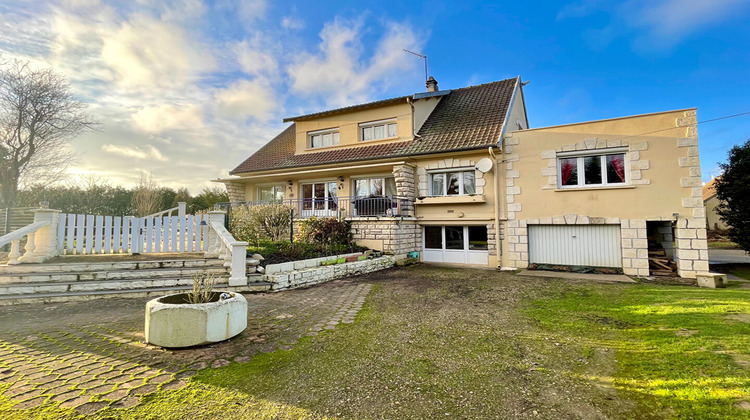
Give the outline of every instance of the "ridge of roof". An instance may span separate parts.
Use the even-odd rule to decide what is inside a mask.
[[[364,109],[388,105],[394,103],[404,101],[412,95],[407,95],[405,96],[395,97],[376,101],[342,107],[329,110],[326,110],[294,117],[288,117],[283,119],[283,122],[302,121],[330,115],[335,115],[341,113],[349,112],[356,109]]]
[[[375,144],[371,145],[363,144],[357,146],[296,154],[295,123],[291,125],[235,168],[230,174],[328,164],[361,160],[386,159],[484,148],[498,144],[504,125],[508,109],[512,106],[513,93],[516,88],[518,77],[509,79],[453,89],[444,95],[425,121],[414,139],[403,141]],[[410,96],[404,96],[381,101],[334,110],[330,112],[342,112],[366,106],[379,106],[389,101],[404,100]],[[318,113],[305,116],[311,118]]]

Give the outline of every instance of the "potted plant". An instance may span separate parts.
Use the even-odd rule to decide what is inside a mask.
[[[146,304],[145,333],[146,342],[157,346],[173,348],[188,347],[223,341],[235,336],[243,331],[247,325],[247,300],[239,293],[217,291],[213,290],[217,280],[213,274],[201,273],[193,277],[193,288],[191,292],[169,295],[151,300]]]

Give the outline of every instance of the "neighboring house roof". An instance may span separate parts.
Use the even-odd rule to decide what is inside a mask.
[[[703,185],[702,189],[702,193],[703,199],[704,201],[709,199],[716,195],[715,186],[715,182],[717,178],[712,178],[711,180],[704,185]]]
[[[453,151],[484,148],[498,144],[508,110],[511,105],[518,78],[514,78],[480,85],[456,89],[444,96],[422,126],[415,139],[390,143],[383,143],[369,146],[364,143],[356,147],[343,148],[311,153],[295,154],[295,124],[290,126],[234,169],[231,174],[239,173],[366,160],[393,158]],[[401,97],[303,116],[285,119],[284,121],[295,121],[366,108],[403,101],[408,97]]]

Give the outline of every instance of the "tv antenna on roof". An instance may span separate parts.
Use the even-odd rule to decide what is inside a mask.
[[[427,60],[427,56],[422,54],[417,53],[406,49],[403,49],[403,51],[419,57],[420,57],[420,60],[424,58],[425,74],[425,81],[429,80],[428,79]]]

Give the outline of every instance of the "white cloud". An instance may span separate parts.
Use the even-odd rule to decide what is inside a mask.
[[[291,16],[284,16],[281,21],[281,26],[286,29],[293,30],[299,30],[304,29],[305,23],[302,19]]]
[[[146,145],[142,147],[134,146],[123,146],[111,144],[105,144],[100,148],[105,152],[123,157],[139,159],[145,160],[168,161],[168,159],[162,155],[160,151],[155,147],[151,145]]]
[[[175,24],[162,22],[146,16],[137,16],[123,23],[117,31],[105,38],[101,53],[105,63],[115,71],[118,81],[127,87],[136,88],[178,87],[193,81],[200,75],[214,70],[216,65],[213,57],[207,48],[190,41],[185,30]]]
[[[601,28],[590,28],[586,30],[588,39],[595,47],[604,47],[617,37],[626,34],[634,36],[634,45],[637,49],[650,50],[668,48],[681,42],[688,36],[731,17],[740,7],[747,6],[747,0],[630,0],[623,2],[615,2],[604,0],[581,0],[563,6],[557,16],[558,20],[586,17],[597,12],[610,13],[613,18],[609,24]]]
[[[149,133],[160,133],[167,130],[182,129],[195,129],[203,127],[202,111],[196,104],[184,104],[179,106],[167,104],[162,105],[145,107],[132,115],[132,120],[136,128]]]
[[[278,74],[278,63],[272,52],[262,51],[261,46],[262,42],[257,37],[252,40],[245,40],[234,45],[233,50],[242,69],[246,73],[252,75],[262,75],[268,77],[276,77]]]
[[[240,121],[244,121],[248,118],[253,118],[259,121],[266,121],[271,118],[279,100],[266,80],[262,78],[258,78],[254,80],[241,80],[231,85],[225,89],[219,90],[216,95],[216,112],[218,116]]]
[[[374,93],[372,87],[377,84],[387,84],[390,76],[396,76],[415,67],[415,61],[407,59],[402,49],[419,49],[419,42],[416,35],[408,25],[391,22],[385,24],[385,32],[377,44],[372,58],[368,60],[359,41],[364,21],[360,19],[351,21],[337,18],[331,23],[326,24],[320,34],[319,54],[304,54],[300,60],[290,66],[288,70],[293,82],[292,89],[306,95],[326,94],[328,105],[341,105],[366,99]],[[388,86],[383,86],[377,90],[381,91]]]

